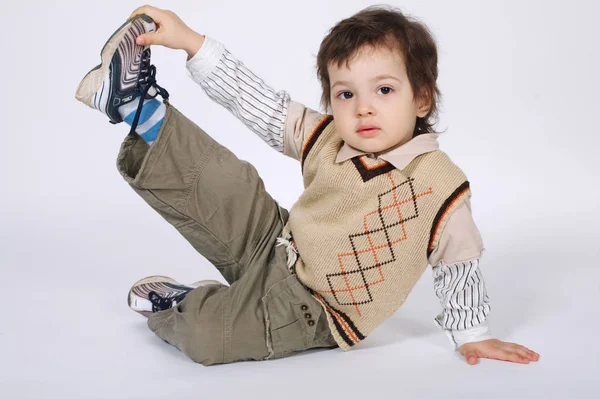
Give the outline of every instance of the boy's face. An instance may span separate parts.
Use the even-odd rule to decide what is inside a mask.
[[[417,104],[413,99],[413,92],[407,76],[405,64],[401,52],[383,47],[374,48],[370,46],[361,48],[347,67],[344,61],[339,68],[336,63],[329,63],[328,68],[331,85],[331,106],[339,135],[347,144],[361,151],[372,153],[380,153],[404,144],[412,138],[417,116],[424,117],[430,108],[425,104]]]

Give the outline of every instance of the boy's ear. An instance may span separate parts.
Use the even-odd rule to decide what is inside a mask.
[[[418,102],[417,115],[417,116],[421,118],[425,117],[429,111],[431,107],[430,105],[431,103],[428,95],[424,93],[423,95],[419,96]]]

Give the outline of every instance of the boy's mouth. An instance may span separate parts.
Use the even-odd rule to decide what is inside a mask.
[[[379,128],[373,125],[366,125],[362,126],[362,124],[356,132],[362,136],[369,137],[374,135],[378,133],[380,130]]]

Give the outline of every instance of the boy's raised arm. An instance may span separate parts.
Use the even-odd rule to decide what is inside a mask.
[[[248,68],[234,56],[219,42],[207,36],[199,51],[186,64],[189,76],[200,85],[210,98],[227,109],[251,130],[273,148],[295,159],[300,159],[302,145],[307,129],[311,128],[321,114],[298,103],[291,101],[289,94],[285,91],[276,91]]]
[[[186,64],[189,76],[198,83],[210,98],[227,109],[249,128],[268,144],[279,152],[283,152],[283,135],[287,110],[290,100],[286,91],[277,92],[249,70],[239,61],[219,42],[207,36],[200,50]]]
[[[141,35],[136,38],[137,45],[160,45],[168,48],[184,50],[188,55],[187,66],[189,74],[205,91],[209,97],[229,110],[249,128],[273,148],[300,161],[302,144],[313,125],[321,118],[321,114],[292,101],[286,91],[276,91],[234,57],[222,44],[215,40],[197,33],[189,27],[172,11],[160,9],[152,6],[142,6],[135,10],[130,17],[141,14],[149,15],[157,25],[157,31]]]

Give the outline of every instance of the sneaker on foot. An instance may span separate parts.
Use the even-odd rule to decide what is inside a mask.
[[[201,286],[212,285],[222,285],[219,281],[213,280],[205,280],[199,281],[193,284],[185,285],[178,282],[171,278],[164,276],[149,276],[135,283],[130,290],[128,296],[128,304],[130,308],[148,318],[153,313],[169,309],[175,306],[179,303],[194,289]]]
[[[151,55],[150,46],[141,46],[136,44],[136,37],[142,34],[155,31],[156,27],[154,21],[146,15],[137,15],[128,20],[112,34],[101,51],[101,63],[90,71],[79,84],[75,95],[76,99],[93,108],[99,110],[108,116],[110,122],[114,124],[124,121],[117,111],[119,107],[132,101],[139,97],[146,99],[155,98],[159,93],[166,102],[169,96],[168,92],[156,83],[156,67],[150,64]],[[130,135],[134,133],[144,101],[139,101],[139,106],[132,125]]]

